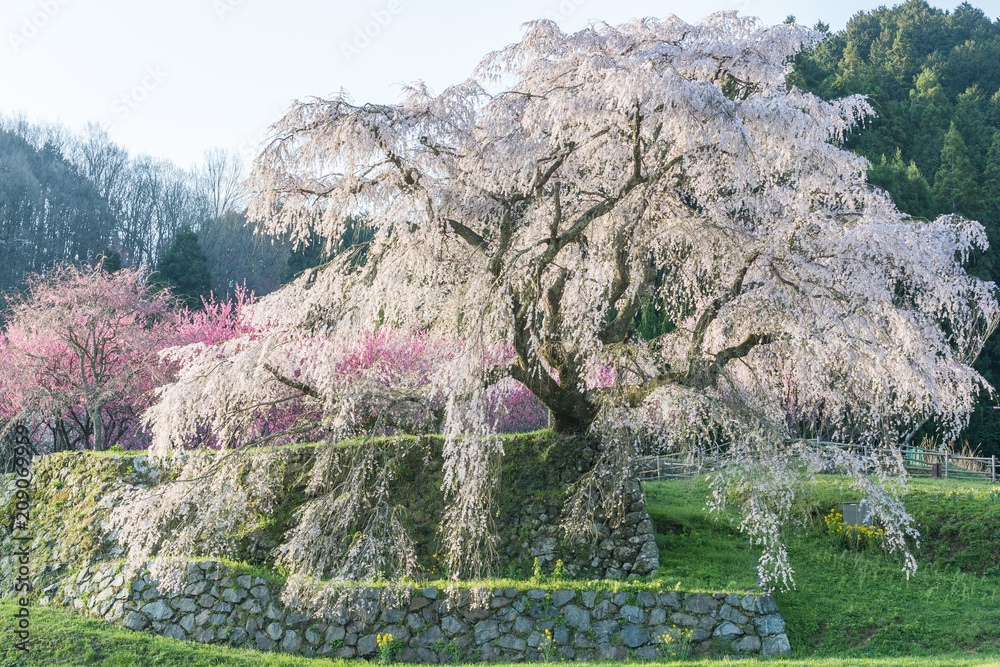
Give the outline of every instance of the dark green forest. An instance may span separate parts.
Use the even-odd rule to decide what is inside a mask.
[[[1000,282],[1000,69],[1000,21],[993,21],[982,11],[965,2],[950,12],[932,7],[922,0],[912,0],[891,8],[882,7],[855,15],[843,31],[829,34],[820,44],[798,56],[791,82],[828,100],[854,94],[866,95],[878,115],[846,139],[845,147],[865,156],[870,163],[869,182],[888,191],[899,208],[916,218],[931,218],[951,212],[980,221],[986,229],[992,248],[971,258],[970,271],[985,279]],[[961,438],[986,455],[1000,454],[1000,411],[992,410],[997,401],[983,394],[973,419]],[[1000,386],[1000,337],[992,336],[975,366],[993,386]],[[818,24],[813,28],[827,32],[826,25]]]
[[[26,273],[40,271],[55,259],[67,259],[73,261],[90,261],[110,244],[114,235],[115,220],[108,203],[95,185],[66,160],[58,146],[47,140],[38,148],[17,134],[0,131],[0,259],[0,289],[5,289],[18,283]]]

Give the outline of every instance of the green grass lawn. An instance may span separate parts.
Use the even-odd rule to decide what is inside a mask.
[[[899,562],[877,551],[844,551],[827,533],[821,516],[842,502],[858,499],[833,476],[819,478],[800,503],[805,522],[787,536],[797,589],[774,595],[787,622],[794,653],[792,659],[727,661],[737,665],[777,664],[822,667],[886,666],[909,667],[1000,665],[1000,574],[997,567],[1000,544],[1000,504],[989,495],[990,485],[948,480],[914,480],[905,502],[921,528],[920,568],[915,577],[907,581]],[[10,601],[0,602],[0,626],[4,627],[0,667],[39,665],[201,665],[304,666],[359,663],[293,657],[190,643],[133,632],[60,609],[32,608],[32,652],[25,654],[12,648],[11,619],[14,609]],[[756,552],[725,518],[716,520],[703,510],[706,485],[699,480],[647,483],[647,499],[661,554],[661,566],[655,577],[637,586],[659,585],[688,591],[754,589]],[[688,665],[720,665],[719,661],[687,661]]]
[[[830,509],[857,498],[840,477],[826,475],[810,485],[800,507],[806,522],[786,536],[796,589],[775,594],[796,657],[819,656],[850,658],[901,656],[933,656],[956,651],[985,656],[986,664],[1000,664],[1000,577],[997,570],[1000,541],[1000,505],[990,494],[989,484],[950,480],[912,480],[905,501],[922,534],[917,575],[907,580],[901,562],[878,551],[847,551],[835,545],[822,518]],[[698,480],[649,483],[646,487],[651,517],[657,530],[662,564],[657,576],[685,590],[710,590],[752,587],[757,553],[723,516],[718,521],[702,510],[707,486]]]

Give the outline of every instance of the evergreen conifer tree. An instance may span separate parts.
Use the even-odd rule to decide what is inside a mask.
[[[97,256],[94,263],[99,263],[104,271],[110,274],[116,273],[122,269],[121,253],[109,250],[104,251]]]
[[[910,144],[908,154],[913,155],[917,165],[923,174],[934,174],[939,166],[939,156],[942,149],[942,136],[946,131],[951,113],[951,105],[934,71],[926,66],[917,79],[915,88],[910,90],[909,115],[913,126],[909,138]]]
[[[936,212],[936,204],[931,186],[912,160],[907,164],[902,160],[901,150],[897,148],[895,154],[890,161],[884,154],[879,162],[873,164],[868,173],[868,182],[889,192],[898,207],[914,217],[928,219],[933,218]]]
[[[941,153],[941,163],[935,175],[934,189],[941,206],[945,212],[958,213],[974,218],[978,212],[979,195],[974,170],[970,162],[965,142],[953,121],[949,130],[945,136],[944,143]]]
[[[993,133],[992,142],[987,155],[986,164],[983,174],[981,190],[983,221],[989,231],[991,227],[1000,226],[1000,131]]]
[[[161,259],[159,267],[159,276],[161,281],[173,287],[175,296],[182,300],[189,308],[198,309],[202,307],[202,297],[207,297],[211,291],[211,277],[207,258],[200,245],[197,233],[187,227],[185,227],[176,234],[170,247]]]

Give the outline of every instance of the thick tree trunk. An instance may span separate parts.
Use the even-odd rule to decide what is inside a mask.
[[[549,411],[549,427],[555,431],[562,433],[585,433],[597,417],[597,410],[579,388],[582,384],[576,356],[560,349],[560,343],[551,341],[552,349],[545,355],[548,365],[556,369],[559,377],[558,381],[544,371],[541,361],[529,341],[530,326],[519,298],[514,298],[514,309],[516,326],[513,346],[521,360],[510,368],[511,377],[525,385]],[[557,286],[548,290],[550,318],[558,320],[558,303],[561,297],[561,282],[557,282]]]
[[[511,376],[529,389],[549,411],[549,427],[557,432],[570,434],[586,432],[597,417],[597,410],[579,390],[565,388],[544,373],[526,373],[516,367],[511,369]]]
[[[585,421],[568,414],[562,413],[557,413],[549,408],[549,428],[558,433],[570,435],[586,433],[594,420]]]

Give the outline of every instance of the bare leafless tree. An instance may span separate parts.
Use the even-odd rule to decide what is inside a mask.
[[[242,205],[242,192],[241,188],[243,165],[239,154],[218,148],[211,148],[204,153],[204,165],[197,171],[197,190],[208,206],[208,218],[215,219],[222,217],[226,212],[239,210]]]

